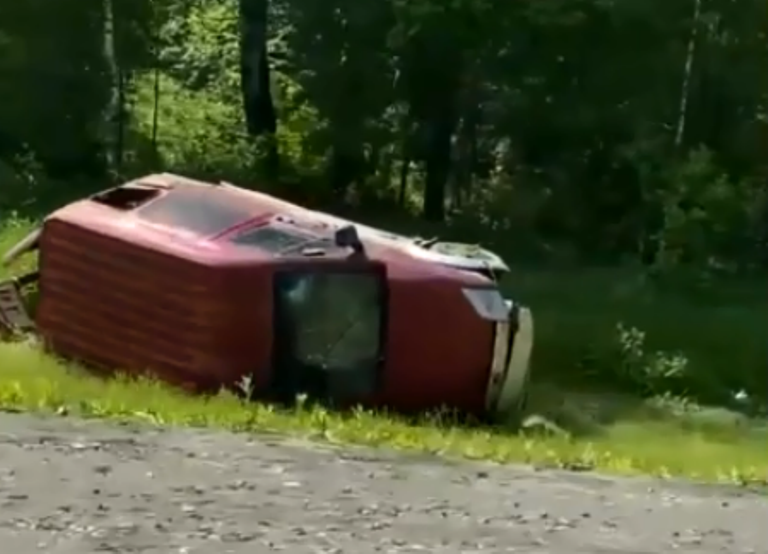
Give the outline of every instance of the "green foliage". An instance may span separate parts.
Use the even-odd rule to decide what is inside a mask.
[[[737,14],[728,2],[672,4],[658,0],[612,4],[597,0],[538,3],[503,3],[496,0],[443,2],[379,0],[365,5],[345,0],[320,5],[302,0],[270,0],[267,42],[272,62],[271,92],[280,120],[276,138],[258,141],[245,136],[240,83],[238,6],[222,0],[111,1],[115,17],[115,57],[123,83],[124,122],[113,138],[103,120],[115,85],[104,50],[103,1],[68,0],[56,9],[35,1],[0,9],[0,87],[5,103],[0,110],[0,157],[14,156],[30,148],[46,170],[98,165],[106,144],[116,142],[124,149],[125,173],[164,166],[209,174],[215,172],[246,181],[259,181],[265,155],[276,141],[282,180],[316,198],[353,187],[370,200],[388,197],[425,201],[437,188],[446,192],[450,207],[448,218],[542,245],[525,251],[563,249],[570,254],[615,261],[638,256],[653,257],[654,270],[666,273],[679,265],[740,268],[761,257],[766,230],[761,213],[768,210],[759,190],[767,171],[760,145],[764,143],[768,52],[763,36],[764,4],[755,0],[740,4]],[[161,72],[158,129],[154,127],[154,71]]]
[[[137,164],[151,157],[152,149],[156,148],[160,164],[169,170],[184,171],[212,177],[230,173],[232,168],[250,169],[256,154],[254,147],[237,125],[243,119],[239,107],[225,101],[220,91],[215,88],[195,91],[169,76],[160,74],[158,84],[156,145],[147,139],[152,136],[155,114],[155,98],[154,75],[144,73],[136,81],[134,128],[136,144],[145,150],[137,152]]]
[[[38,161],[32,152],[28,151],[4,159],[0,158],[0,183],[2,183],[2,193],[0,197],[0,222],[16,221],[16,214],[23,214],[39,216],[41,212],[55,207],[61,202],[77,196],[78,190],[74,187],[66,187],[64,183],[58,182],[47,175],[45,169]],[[9,213],[12,217],[8,219]]]
[[[0,36],[5,37],[0,63],[0,96],[3,100],[3,107],[0,111],[0,125],[3,137],[1,148],[16,154],[28,146],[37,154],[53,158],[62,165],[71,160],[86,160],[93,141],[92,134],[100,117],[99,107],[106,101],[107,88],[102,76],[103,70],[100,25],[100,2],[96,0],[66,0],[55,5],[40,1],[4,4],[0,10]]]
[[[571,267],[564,265],[559,268],[542,269],[517,266],[502,285],[508,297],[524,299],[533,309],[536,326],[536,344],[534,352],[534,373],[541,379],[570,386],[617,390],[648,397],[668,393],[707,403],[734,405],[736,396],[743,390],[754,403],[768,404],[768,393],[765,386],[765,362],[768,352],[764,329],[768,328],[768,291],[761,276],[753,279],[742,277],[728,281],[718,280],[717,287],[698,290],[686,282],[672,288],[655,280],[641,279],[641,274],[631,269]]]
[[[233,106],[239,106],[238,36],[236,7],[232,2],[211,1],[192,4],[180,13],[175,13],[163,22],[160,33],[159,65],[169,73],[182,87],[196,91],[215,91],[225,97],[226,101]]]
[[[647,396],[661,395],[670,391],[678,392],[689,376],[689,361],[682,353],[671,354],[663,351],[647,352],[646,333],[634,327],[627,327],[619,322],[616,328],[616,348],[613,361],[616,365],[614,371],[616,378],[630,390],[635,391]]]

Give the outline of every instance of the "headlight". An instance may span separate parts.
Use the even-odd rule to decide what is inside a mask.
[[[509,318],[509,310],[505,300],[498,289],[484,288],[464,288],[462,291],[464,295],[480,317],[486,320],[498,322],[506,322]]]

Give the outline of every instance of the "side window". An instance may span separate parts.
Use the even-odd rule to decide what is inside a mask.
[[[370,367],[376,363],[380,354],[383,309],[382,300],[383,281],[378,274],[303,272],[283,274],[278,277],[278,303],[287,317],[293,338],[293,355],[298,362],[323,368],[329,371],[340,371],[351,370],[364,366]]]
[[[312,237],[304,234],[289,232],[273,226],[263,226],[238,235],[229,240],[234,244],[249,246],[254,246],[275,253],[279,253],[290,249],[310,241]]]
[[[251,217],[251,212],[217,189],[197,188],[175,190],[139,209],[138,213],[141,218],[153,223],[176,227],[197,233],[202,236],[209,236],[223,231]]]

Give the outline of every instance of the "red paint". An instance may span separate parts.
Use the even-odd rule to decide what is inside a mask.
[[[254,373],[256,386],[267,384],[272,344],[272,279],[275,269],[294,264],[329,265],[382,264],[386,267],[389,299],[388,339],[383,390],[379,398],[364,399],[367,404],[389,406],[408,411],[447,405],[473,412],[482,411],[492,354],[493,323],[481,319],[462,295],[461,287],[489,285],[484,277],[414,258],[388,244],[363,238],[369,261],[353,262],[343,257],[281,259],[258,249],[237,247],[225,241],[231,229],[206,237],[143,222],[134,212],[121,212],[85,199],[69,205],[51,215],[45,222],[40,248],[41,296],[36,319],[42,336],[57,353],[103,367],[117,368],[134,373],[148,370],[173,384],[206,391],[238,380],[242,375]],[[214,193],[248,208],[254,217],[233,226],[239,229],[263,222],[270,214],[288,214],[296,223],[321,233],[328,223],[314,220],[311,212],[275,199],[222,187]],[[185,181],[168,176],[171,186],[185,186]]]

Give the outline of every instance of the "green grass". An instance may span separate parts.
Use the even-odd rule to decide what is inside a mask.
[[[258,403],[246,403],[228,394],[206,399],[191,397],[153,382],[120,380],[104,381],[42,353],[33,342],[0,343],[0,408],[81,416],[142,420],[155,424],[213,427],[248,432],[281,432],[335,442],[379,446],[502,462],[520,462],[563,468],[594,469],[623,474],[682,475],[703,480],[764,484],[768,478],[765,449],[768,438],[768,424],[723,409],[703,408],[673,400],[643,400],[617,393],[567,392],[542,382],[535,383],[531,402],[534,415],[523,433],[516,434],[505,428],[469,428],[434,416],[415,423],[392,415],[359,411],[344,415],[301,404],[289,411]],[[746,303],[740,308],[713,305],[660,302],[626,288],[626,282],[614,272],[587,272],[567,274],[522,272],[511,277],[508,287],[534,307],[538,325],[535,372],[552,378],[583,370],[584,348],[599,353],[614,346],[614,325],[619,320],[649,330],[649,348],[683,348],[696,371],[718,373],[750,372],[763,353],[758,339],[759,310]],[[5,249],[28,230],[24,224],[13,224],[0,234],[0,251]]]
[[[768,369],[768,289],[764,281],[734,283],[717,287],[716,294],[685,295],[677,291],[658,291],[642,284],[635,273],[607,269],[573,271],[515,271],[506,284],[511,293],[533,306],[537,317],[537,337],[542,345],[552,345],[537,350],[538,367],[560,380],[580,372],[593,370],[599,379],[610,379],[617,367],[600,366],[601,356],[617,347],[617,323],[643,330],[647,337],[645,349],[650,352],[678,353],[688,360],[685,385],[693,392],[709,397],[745,390],[764,399],[768,391],[766,376]],[[588,367],[587,358],[598,358],[595,367]]]

